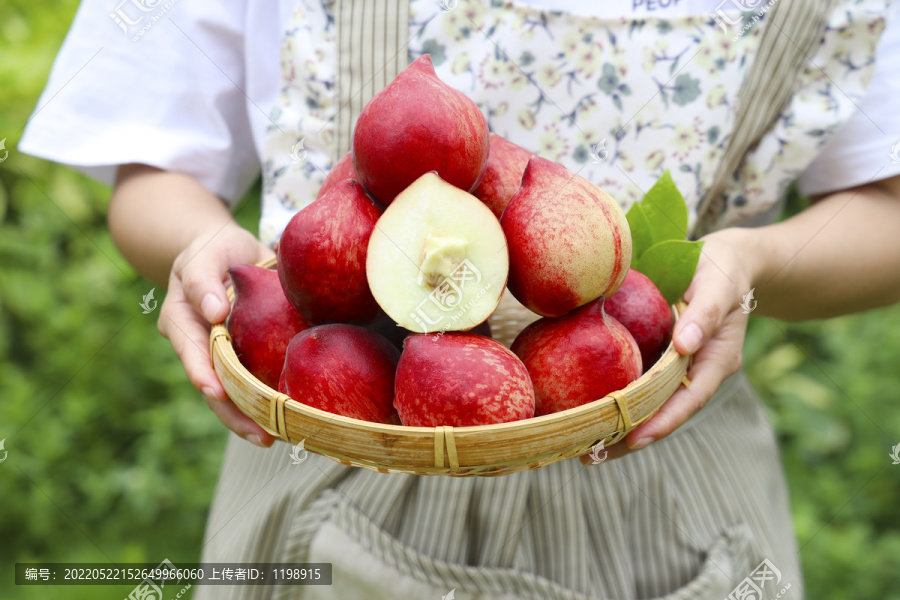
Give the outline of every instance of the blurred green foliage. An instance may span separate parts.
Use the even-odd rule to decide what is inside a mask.
[[[0,167],[0,439],[6,439],[7,460],[0,466],[0,599],[123,598],[130,590],[119,587],[14,587],[11,563],[30,561],[198,561],[207,507],[212,495],[226,432],[187,382],[166,341],[156,332],[156,312],[145,316],[137,304],[154,285],[138,277],[117,252],[106,229],[104,216],[109,190],[61,167],[18,154],[16,147],[78,2],[36,0],[3,4],[0,13],[0,140],[5,136],[9,157]],[[900,493],[900,465],[892,465],[888,453],[900,440],[896,366],[900,361],[900,306],[823,322],[788,323],[752,317],[744,356],[748,372],[767,403],[781,441],[809,598],[824,600],[900,598],[900,516],[895,505]],[[259,204],[251,196],[238,211],[238,221],[255,231]]]

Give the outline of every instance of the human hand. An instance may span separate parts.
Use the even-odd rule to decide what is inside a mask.
[[[693,280],[683,297],[688,306],[679,319],[673,331],[674,348],[682,355],[694,354],[693,364],[687,375],[691,383],[689,387],[680,387],[660,408],[654,416],[630,432],[624,441],[609,448],[607,458],[617,458],[666,437],[682,425],[705,405],[726,378],[738,371],[742,363],[742,350],[748,318],[740,308],[741,298],[752,288],[752,269],[748,263],[747,236],[753,235],[752,230],[732,228],[719,231],[704,237],[705,242]],[[581,457],[582,464],[591,464],[591,459],[587,454]]]
[[[202,393],[208,405],[224,425],[240,436],[259,446],[267,447],[272,445],[274,438],[238,409],[228,397],[212,366],[209,351],[209,336],[212,323],[222,323],[231,311],[224,284],[228,280],[227,269],[231,266],[244,263],[254,264],[271,256],[272,252],[247,231],[232,223],[219,230],[208,232],[192,240],[176,258],[170,276],[167,294],[160,310],[158,325],[159,332],[170,341],[193,386]]]

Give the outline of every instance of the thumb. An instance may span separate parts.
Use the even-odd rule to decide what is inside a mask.
[[[262,244],[249,232],[240,228],[219,230],[210,240],[200,239],[186,249],[179,257],[172,273],[181,280],[185,298],[209,323],[220,323],[228,316],[230,309],[224,282],[228,279],[226,273],[230,266],[243,263],[255,263],[271,255],[271,251]]]
[[[709,271],[704,272],[698,271],[685,296],[688,306],[677,322],[673,331],[673,340],[676,350],[683,355],[695,354],[722,327],[726,318],[738,304],[734,294],[734,286],[728,282],[723,283],[719,277],[711,278],[707,276]]]
[[[227,279],[226,272],[231,263],[229,253],[225,251],[217,244],[208,244],[198,249],[190,245],[179,257],[173,269],[173,276],[180,278],[185,299],[210,323],[220,323],[226,318],[230,310],[224,283]]]
[[[189,303],[210,323],[220,323],[226,318],[230,310],[225,287],[223,283],[224,277],[227,267],[222,259],[214,253],[209,253],[205,256],[197,256],[181,270],[180,275],[185,296]]]

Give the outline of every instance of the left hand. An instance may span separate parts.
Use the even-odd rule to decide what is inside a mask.
[[[707,403],[725,379],[739,370],[742,363],[742,350],[748,318],[739,306],[743,296],[753,287],[750,261],[754,257],[748,252],[747,235],[753,235],[753,230],[732,228],[719,231],[704,237],[705,244],[693,279],[684,296],[687,307],[673,329],[673,340],[676,350],[683,355],[695,354],[692,366],[687,375],[691,383],[689,387],[680,387],[660,408],[654,416],[629,433],[623,442],[608,448],[608,458],[617,458],[664,438],[681,426]],[[582,464],[591,464],[589,455],[582,455]]]

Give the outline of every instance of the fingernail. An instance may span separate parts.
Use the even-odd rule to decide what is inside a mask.
[[[211,322],[215,319],[222,305],[220,300],[214,293],[207,293],[203,298],[201,302],[201,311],[206,319]]]
[[[701,329],[694,323],[689,323],[679,332],[678,339],[681,346],[690,353],[696,352],[702,340],[703,335]]]
[[[637,440],[632,444],[628,444],[630,449],[635,450],[642,449],[650,444],[656,440],[651,436],[645,436],[647,437],[642,437]]]
[[[206,386],[201,389],[202,394],[207,397],[213,399],[219,400],[221,399],[217,393],[216,393],[212,387]]]
[[[265,447],[260,436],[257,434],[249,434],[244,438],[248,441],[260,447]]]

